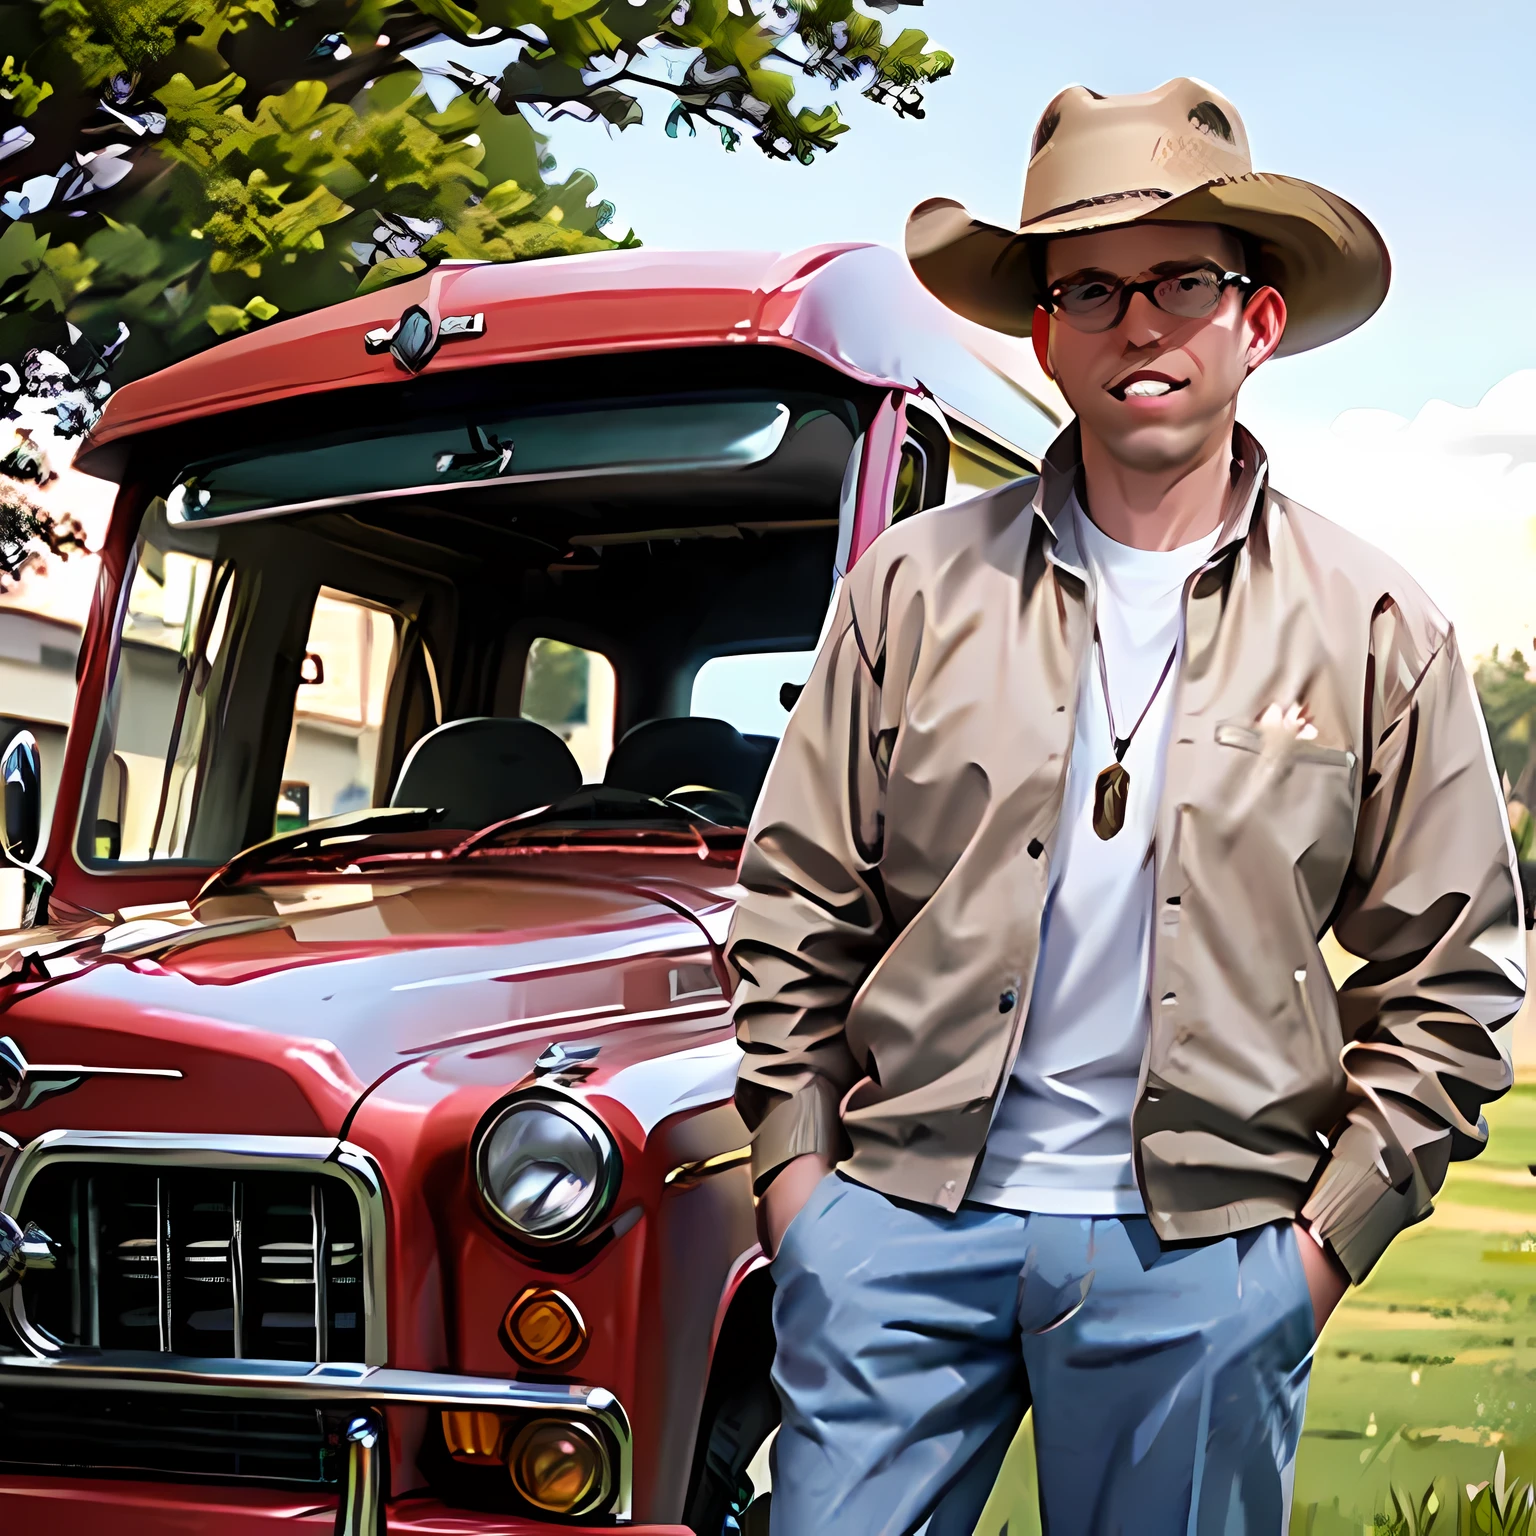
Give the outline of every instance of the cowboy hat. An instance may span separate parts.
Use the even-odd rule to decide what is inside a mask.
[[[1246,133],[1237,109],[1210,86],[1181,76],[1146,94],[1105,97],[1077,85],[1060,92],[1041,115],[1031,147],[1019,227],[1014,231],[973,218],[959,203],[941,197],[921,203],[907,219],[906,253],[920,281],[949,308],[988,327],[1015,335],[1027,335],[1041,297],[1042,264],[1033,256],[1042,239],[1143,221],[1217,224],[1238,232],[1250,254],[1250,275],[1280,290],[1289,314],[1279,354],[1300,352],[1340,337],[1361,324],[1383,303],[1391,266],[1384,242],[1373,224],[1349,202],[1304,180],[1253,171]]]

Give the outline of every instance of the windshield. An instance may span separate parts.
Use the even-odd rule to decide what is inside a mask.
[[[435,825],[471,833],[518,816],[538,825],[744,826],[786,717],[782,685],[801,683],[830,599],[844,481],[860,423],[848,400],[795,390],[705,396],[433,419],[404,428],[284,437],[166,466],[163,495],[148,507],[119,605],[117,636],[82,811],[78,852],[88,865],[221,864],[252,844],[331,818],[391,807],[432,810]],[[742,711],[741,666],[756,656],[751,708]],[[445,456],[495,450],[495,463],[441,465]]]

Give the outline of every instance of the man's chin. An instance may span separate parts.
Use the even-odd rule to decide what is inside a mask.
[[[1207,423],[1146,423],[1136,425],[1127,430],[1122,423],[1116,423],[1108,430],[1100,430],[1098,424],[1084,421],[1082,430],[1093,437],[1110,458],[1130,471],[1147,474],[1165,473],[1182,469],[1204,456],[1210,428]]]

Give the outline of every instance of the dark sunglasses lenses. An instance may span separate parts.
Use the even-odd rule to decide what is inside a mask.
[[[1079,329],[1089,332],[1107,330],[1120,322],[1126,306],[1125,283],[1109,278],[1091,278],[1052,289],[1054,306]],[[1167,275],[1148,287],[1136,285],[1148,293],[1157,308],[1178,318],[1201,318],[1212,313],[1220,300],[1224,285],[1222,277],[1213,270],[1201,268]]]
[[[1158,283],[1152,294],[1153,303],[1166,313],[1183,318],[1196,318],[1208,315],[1217,307],[1224,286],[1221,277],[1209,269],[1200,269],[1167,277]]]
[[[1080,328],[1086,330],[1108,329],[1118,321],[1122,284],[1109,280],[1091,279],[1052,289],[1052,298],[1056,308],[1073,320],[1080,322]]]

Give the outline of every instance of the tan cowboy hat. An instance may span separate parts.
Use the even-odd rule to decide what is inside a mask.
[[[1207,84],[1179,77],[1146,94],[1105,97],[1076,85],[1059,93],[1040,118],[1031,147],[1019,227],[1014,231],[978,220],[952,199],[930,199],[913,210],[906,227],[906,253],[920,281],[947,306],[982,325],[1015,335],[1028,335],[1040,294],[1030,246],[1043,238],[1143,221],[1209,223],[1225,226],[1244,236],[1256,277],[1280,290],[1289,314],[1279,354],[1300,352],[1340,337],[1364,322],[1383,302],[1390,278],[1390,259],[1379,232],[1357,208],[1334,194],[1300,179],[1254,172],[1244,125],[1234,106]]]

